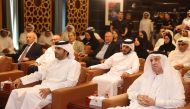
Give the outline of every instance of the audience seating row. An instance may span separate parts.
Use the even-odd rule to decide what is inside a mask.
[[[93,79],[92,78],[96,76],[101,75],[109,71],[109,69],[104,70],[100,69],[96,69],[90,70],[85,67],[81,67],[81,72],[77,86],[68,88],[61,88],[53,91],[52,94],[52,103],[42,109],[67,109],[67,106],[69,102],[77,100],[93,94],[97,89],[97,84],[95,83],[89,82]],[[128,75],[127,76],[123,78],[123,83],[122,87],[118,88],[118,93],[119,95],[112,97],[109,98],[104,100],[102,105],[102,109],[105,109],[109,107],[121,106],[125,106],[129,104],[129,102],[127,94],[125,93],[130,85],[132,84],[134,80],[140,76],[143,72],[144,64],[145,60],[140,58],[139,60],[140,62],[140,71],[136,73]],[[8,57],[1,56],[0,59],[0,82],[3,81],[10,79],[14,80],[18,78],[27,74],[26,72],[29,65],[34,63],[36,61],[32,61],[21,63],[21,67],[22,71],[20,70],[16,70],[18,69],[18,65],[16,63],[12,63],[12,59]],[[190,107],[190,83],[186,82],[184,82],[185,92],[187,105],[186,106],[182,108],[177,108],[180,109],[189,109]],[[32,84],[31,84],[21,87],[26,87],[35,85],[40,83],[41,82],[37,82]],[[85,66],[85,63],[81,63],[82,66]]]

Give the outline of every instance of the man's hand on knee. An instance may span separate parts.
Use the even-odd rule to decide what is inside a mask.
[[[49,93],[50,95],[51,91],[49,88],[43,88],[42,90],[41,88],[39,93],[42,98],[46,98]]]

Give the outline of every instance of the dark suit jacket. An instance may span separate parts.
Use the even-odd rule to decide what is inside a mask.
[[[42,46],[35,42],[34,42],[30,49],[29,50],[26,55],[27,58],[29,58],[29,60],[35,60],[43,54],[43,51]],[[25,48],[26,48],[27,44],[25,44],[19,52],[19,54],[18,52],[19,56],[21,55]]]
[[[106,59],[113,55],[115,53],[120,51],[119,45],[112,41],[109,45],[104,55],[104,59]],[[96,52],[95,50],[94,58],[97,54],[102,48],[104,44],[104,42],[99,48]]]

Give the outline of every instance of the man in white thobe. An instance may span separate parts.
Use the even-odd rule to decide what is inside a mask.
[[[42,32],[38,40],[38,43],[42,45],[46,50],[48,46],[49,48],[52,44],[52,39],[53,35],[52,31],[48,30],[44,30],[46,31]]]
[[[97,69],[95,68],[102,69],[109,69],[111,70],[107,73],[100,76],[97,76],[92,79],[93,82],[98,83],[98,94],[99,96],[103,96],[107,95],[109,96],[113,96],[117,95],[117,88],[121,86],[122,80],[122,76],[135,73],[136,72],[138,72],[139,68],[139,60],[137,55],[135,51],[134,53],[134,44],[132,40],[130,39],[126,39],[122,44],[122,52],[119,52],[114,54],[110,57],[103,63],[101,64],[95,65],[88,67],[91,69]]]
[[[183,29],[185,29],[190,30],[190,10],[188,10],[187,12],[187,16],[184,20],[183,18],[182,25]]]
[[[55,46],[54,46],[57,41],[58,43],[61,39],[60,35],[55,35],[53,36],[51,42],[52,40],[52,46],[47,49],[43,55],[42,55],[38,58],[37,58],[35,63],[29,66],[27,73],[29,74],[34,72],[37,71],[39,70],[37,69],[46,68],[46,65],[51,62],[51,61],[55,59],[55,55],[54,50],[55,50]]]
[[[73,25],[69,25],[69,24],[65,27],[66,29],[65,30],[61,35],[61,40],[68,41],[69,41],[68,34],[70,32],[75,32],[75,27]]]
[[[56,59],[51,62],[45,70],[39,70],[39,71],[15,80],[12,85],[17,88],[18,87],[22,84],[24,85],[30,83],[37,81],[42,80],[42,83],[33,87],[17,89],[12,90],[11,94],[10,95],[6,106],[5,109],[40,109],[49,104],[52,100],[51,92],[57,89],[67,87],[71,87],[76,85],[80,74],[80,72],[81,64],[74,60],[74,51],[69,43],[70,42],[60,41],[55,46],[55,55]]]
[[[186,81],[190,81],[190,54],[189,56],[190,52],[190,39],[186,37],[182,37],[177,40],[176,49],[170,52],[169,56],[168,56],[170,64],[177,70],[179,70],[181,74],[185,80]]]
[[[177,70],[176,70],[170,65],[166,56],[161,54],[154,53],[149,55],[145,63],[144,72],[141,76],[134,81],[127,91],[128,96],[130,100],[130,105],[126,107],[122,107],[110,108],[108,109],[175,109],[179,107],[183,107],[185,103],[185,101],[184,88],[179,74]]]
[[[13,45],[13,41],[11,37],[10,36],[10,31],[7,30],[9,29],[3,28],[5,29],[1,29],[0,34],[0,54],[15,54],[14,46]]]
[[[141,20],[140,21],[139,27],[139,31],[145,31],[147,35],[148,40],[151,41],[151,34],[153,31],[153,24],[150,18],[150,13],[146,11],[143,13],[143,16]]]

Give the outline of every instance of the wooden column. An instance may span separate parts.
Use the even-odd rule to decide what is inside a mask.
[[[2,27],[2,0],[0,0],[0,30]]]

